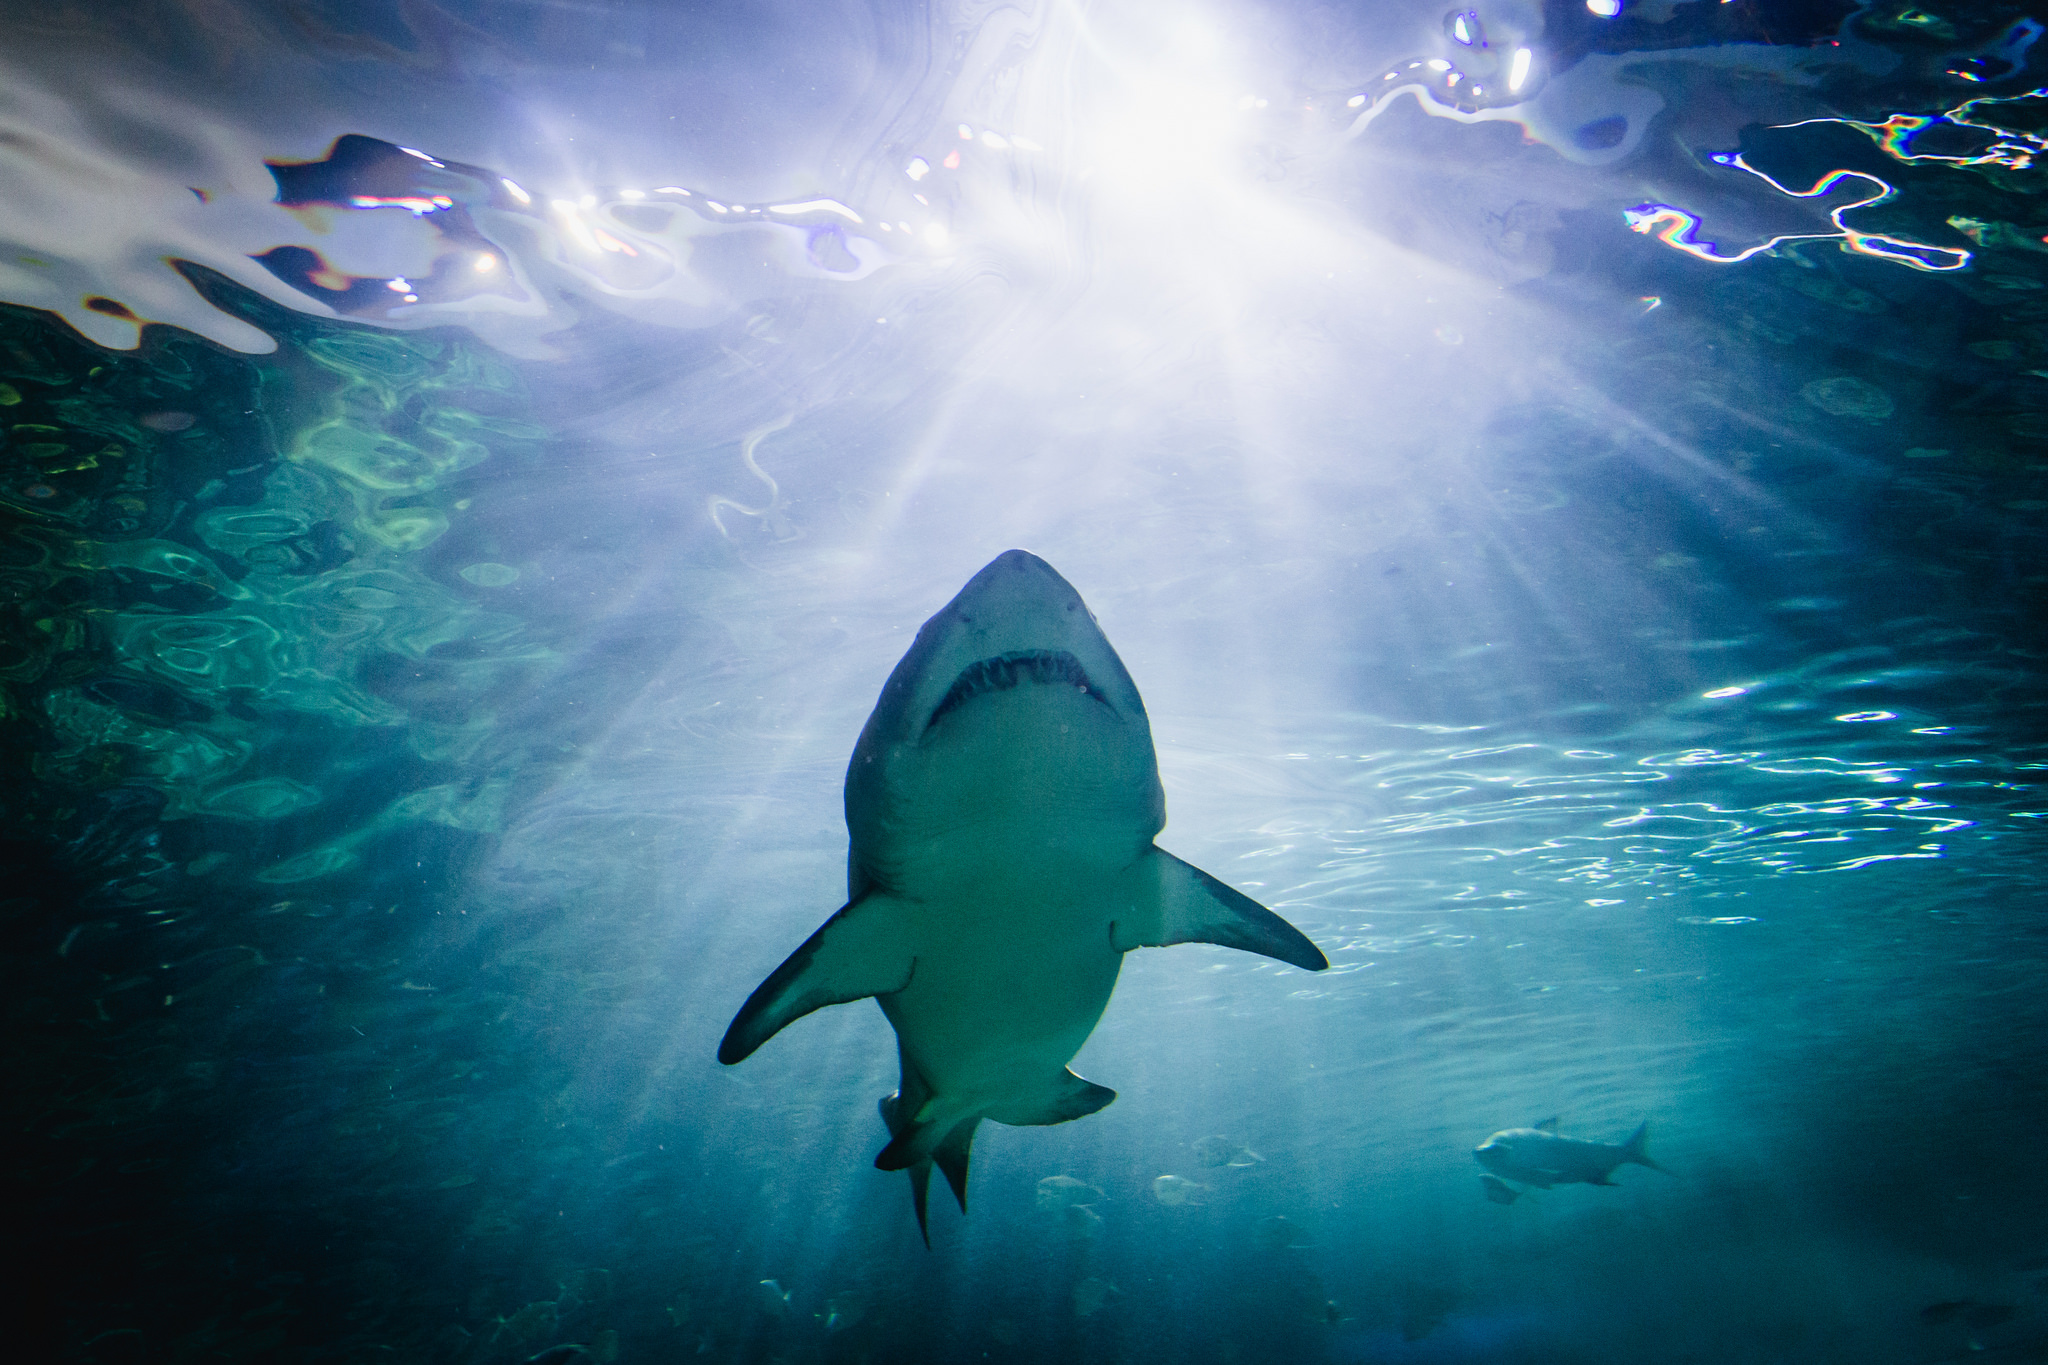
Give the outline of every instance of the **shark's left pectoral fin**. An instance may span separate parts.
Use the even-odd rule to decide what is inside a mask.
[[[1296,928],[1268,909],[1197,868],[1155,847],[1139,858],[1124,875],[1122,901],[1113,930],[1112,945],[1119,951],[1184,943],[1210,943],[1259,954],[1311,971],[1321,971],[1329,965],[1321,951]]]
[[[871,890],[842,908],[759,985],[732,1021],[717,1051],[720,1062],[730,1065],[743,1060],[786,1025],[822,1007],[895,992],[908,985],[914,968],[906,904],[883,891]]]

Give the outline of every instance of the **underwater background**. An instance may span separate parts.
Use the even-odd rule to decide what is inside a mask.
[[[2048,935],[2041,776],[2048,770],[2048,14],[2010,0],[1568,0],[684,5],[598,0],[39,0],[0,8],[0,887],[19,1358],[93,1361],[1894,1362],[2048,1360]],[[844,896],[844,762],[883,681],[923,620],[1007,547],[1041,554],[1081,591],[1146,697],[1169,805],[1162,845],[1276,909],[1331,958],[1320,976],[1217,947],[1137,953],[1075,1069],[1121,1093],[1100,1115],[1052,1128],[983,1128],[965,1218],[940,1195],[925,1249],[901,1178],[874,1170],[894,1041],[870,1004],[819,1012],[730,1070],[713,1055],[733,1011]],[[1562,1133],[1618,1144],[1644,1121],[1657,1165],[1550,1189],[1482,1185],[1478,1143],[1556,1115]]]

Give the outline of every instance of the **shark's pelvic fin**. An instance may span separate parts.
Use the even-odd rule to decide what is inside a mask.
[[[896,1113],[890,1122],[892,1139],[877,1156],[874,1164],[878,1170],[910,1169],[919,1162],[928,1166],[941,1142],[950,1135],[955,1127],[980,1116],[963,1114],[958,1108],[944,1109],[934,1116],[920,1120],[915,1116],[918,1112],[899,1100],[895,1106]]]
[[[906,1091],[883,1097],[879,1108],[893,1138],[875,1158],[877,1169],[909,1171],[922,1226],[926,1181],[935,1162],[947,1180],[965,1214],[969,1159],[972,1140],[983,1116],[1005,1124],[1024,1126],[1058,1124],[1096,1112],[1116,1098],[1116,1092],[1063,1069],[1063,1079],[1052,1096],[990,1112],[976,1112],[958,1103],[931,1096],[920,1080],[913,1084],[906,1066]]]
[[[1532,1126],[1535,1130],[1543,1131],[1556,1132],[1560,1120],[1556,1115],[1536,1122]]]
[[[899,1064],[901,1071],[901,1089],[882,1098],[878,1107],[892,1139],[875,1158],[877,1170],[911,1170],[914,1188],[920,1186],[928,1176],[934,1149],[968,1114],[956,1107],[951,1109],[934,1095],[928,1082],[905,1053],[899,1040]]]
[[[1080,1077],[1069,1068],[1064,1070],[1056,1091],[1051,1096],[1037,1095],[1022,1103],[990,1109],[985,1115],[996,1122],[1017,1126],[1047,1126],[1066,1122],[1092,1114],[1105,1107],[1116,1098],[1117,1091]]]
[[[718,1060],[729,1065],[742,1061],[787,1024],[822,1007],[895,992],[908,985],[915,965],[908,946],[907,904],[880,890],[870,890],[843,907],[759,985],[731,1023],[718,1049]]]
[[[1201,870],[1155,847],[1140,857],[1124,875],[1125,903],[1113,928],[1112,943],[1118,951],[1196,942],[1215,944],[1260,954],[1313,972],[1328,968],[1327,958],[1302,933],[1273,912]]]

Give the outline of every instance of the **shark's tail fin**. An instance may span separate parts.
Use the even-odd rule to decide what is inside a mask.
[[[909,1176],[918,1223],[926,1245],[930,1246],[928,1223],[928,1182],[934,1163],[939,1167],[955,1195],[963,1214],[967,1207],[967,1183],[971,1144],[980,1120],[978,1115],[959,1121],[939,1138],[937,1123],[917,1123],[898,1091],[881,1098],[878,1108],[893,1137],[876,1160],[877,1167],[884,1170],[903,1169]]]
[[[926,1245],[930,1247],[928,1220],[928,1185],[933,1162],[928,1158],[913,1161],[902,1167],[908,1175],[912,1191],[914,1208],[921,1234]],[[899,1114],[902,1108],[901,1092],[892,1092],[878,1101],[879,1112],[893,1137],[898,1134],[902,1126]]]
[[[1669,1174],[1669,1172],[1650,1157],[1647,1151],[1647,1120],[1644,1120],[1630,1137],[1623,1145],[1623,1161],[1640,1165]]]
[[[979,1117],[968,1119],[958,1124],[934,1150],[932,1158],[946,1177],[963,1214],[967,1212],[967,1182],[971,1143],[980,1121]]]
[[[928,1184],[933,1162],[925,1160],[906,1168],[912,1190],[914,1208],[922,1238],[928,1250],[931,1246],[928,1223]]]

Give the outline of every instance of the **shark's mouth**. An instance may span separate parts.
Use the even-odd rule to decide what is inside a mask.
[[[981,660],[964,668],[927,720],[926,731],[953,710],[982,694],[1011,689],[1026,683],[1068,685],[1115,711],[1113,706],[1091,680],[1076,657],[1067,651],[1032,650],[1011,652]]]

